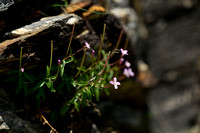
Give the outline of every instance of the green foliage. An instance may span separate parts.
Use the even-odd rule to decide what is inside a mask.
[[[114,52],[109,51],[107,52],[102,49],[104,34],[103,32],[103,36],[101,40],[101,47],[97,53],[97,56],[91,55],[92,62],[89,67],[84,66],[84,62],[86,51],[90,50],[86,45],[79,50],[73,54],[70,48],[70,43],[66,55],[68,54],[68,50],[70,49],[70,54],[62,59],[58,61],[58,64],[52,64],[53,50],[53,43],[51,43],[51,53],[50,62],[49,66],[46,66],[46,72],[41,75],[31,75],[29,74],[21,68],[22,64],[22,48],[20,54],[20,61],[19,70],[12,71],[10,72],[11,76],[5,80],[7,82],[18,81],[18,86],[16,89],[16,94],[22,93],[26,96],[35,95],[35,99],[36,99],[39,106],[48,96],[49,92],[55,94],[55,95],[59,94],[67,101],[63,101],[59,111],[62,116],[70,109],[75,108],[78,112],[84,107],[88,105],[88,102],[92,102],[93,100],[100,101],[100,96],[102,91],[109,95],[109,91],[108,88],[112,86],[109,82],[114,78],[118,76],[118,72],[121,66],[119,62],[120,59],[110,65],[110,58],[114,55],[116,50],[113,50]],[[80,51],[84,51],[84,52],[80,66],[77,66],[77,61],[74,55]],[[74,75],[67,69],[70,64],[71,63],[75,64],[77,69],[77,74]],[[52,118],[56,119],[55,111],[53,111]],[[105,33],[105,26],[103,31]]]

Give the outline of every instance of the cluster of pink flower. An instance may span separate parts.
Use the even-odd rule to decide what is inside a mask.
[[[131,63],[127,61],[125,61],[125,65],[126,67],[123,72],[124,75],[129,78],[129,77],[133,77],[134,75],[134,73],[130,67],[131,65]],[[122,48],[120,49],[121,53],[120,64],[122,64],[124,60],[124,55],[128,55],[128,51],[127,50],[123,50]],[[114,85],[114,88],[117,89],[118,89],[118,85],[121,85],[120,82],[117,82],[117,78],[115,77],[113,77],[113,81],[110,81],[110,84]],[[90,49],[90,44],[89,46],[88,42],[85,42],[84,48],[85,47],[87,48]],[[93,57],[95,52],[93,49],[92,51],[92,55]],[[58,60],[58,64],[60,65],[60,60]]]
[[[124,69],[123,73],[126,77],[130,78],[128,77],[133,77],[134,75],[134,73],[130,67],[131,65],[131,63],[127,61],[125,61],[125,66],[128,67]],[[122,53],[120,60],[120,64],[122,64],[124,60],[123,56],[126,55],[128,55],[128,51],[127,50],[123,50],[121,47],[120,51],[121,49],[121,55]],[[115,77],[114,76],[113,81],[110,81],[110,84],[114,85],[114,88],[117,89],[118,89],[118,85],[120,85],[120,82],[117,82],[117,78]]]

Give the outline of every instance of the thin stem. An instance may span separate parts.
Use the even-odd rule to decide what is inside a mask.
[[[127,49],[128,44],[129,40],[127,36],[124,47],[123,49]]]
[[[103,33],[103,35],[101,35],[101,41],[100,48],[98,52],[98,56],[99,54],[97,61],[98,63],[101,57],[101,53],[103,45],[104,38],[105,36],[106,24],[104,24]]]
[[[117,60],[117,61],[111,64],[108,65],[113,66],[119,63],[120,61],[120,59]]]
[[[75,53],[64,58],[63,60],[67,60],[66,59],[73,56],[85,48],[86,47],[82,47],[82,48],[75,52]]]
[[[116,50],[118,48],[121,41],[122,37],[124,31],[122,29],[121,31],[117,41],[115,48]]]
[[[51,39],[51,50],[50,63],[50,72],[51,70],[52,63],[53,51],[53,41]]]
[[[74,23],[71,35],[70,40],[66,54],[65,58],[67,56],[70,48],[71,42],[73,37],[75,26],[75,25]]]
[[[111,51],[109,51],[107,58],[105,62],[104,67],[102,70],[98,80],[100,80],[100,79],[102,76],[107,65],[110,55]]]
[[[75,77],[77,77],[79,74],[83,65],[85,58],[86,53],[86,49],[84,49],[83,59],[82,57],[82,59],[80,68]]]
[[[19,76],[22,76],[21,68],[22,58],[22,52],[23,48],[22,46],[20,52],[20,56],[19,69]]]
[[[20,57],[19,70],[21,69],[22,56],[22,51],[23,47],[21,47],[20,53]]]

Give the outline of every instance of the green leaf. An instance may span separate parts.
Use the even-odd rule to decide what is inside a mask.
[[[77,63],[77,61],[75,57],[73,56],[72,56],[74,63]]]
[[[106,95],[110,95],[110,93],[108,89],[109,88],[104,88],[104,91]]]
[[[26,97],[27,96],[32,93],[28,90],[28,85],[29,84],[25,83],[23,85],[24,92]]]
[[[37,78],[34,76],[28,74],[24,72],[23,75],[25,78],[26,79],[32,82],[33,83]]]
[[[17,82],[17,81],[19,77],[19,75],[13,75],[15,76],[11,76],[5,79],[4,82]]]
[[[56,91],[53,86],[53,81],[52,83],[51,79],[47,79],[49,80],[45,82],[47,86],[51,91],[52,92],[56,92]]]
[[[54,4],[51,6],[56,7],[64,6],[65,5],[58,4]]]
[[[33,86],[33,91],[37,90],[39,88],[43,87],[44,83],[45,85],[45,80],[44,79],[42,80],[34,87]]]
[[[56,92],[55,88],[53,86],[53,82],[51,87],[51,89],[50,87],[51,92]]]
[[[55,109],[52,111],[51,112],[50,117],[53,122],[54,120],[54,122],[58,120],[59,115],[57,110]]]
[[[46,71],[46,76],[49,76],[50,74],[50,68],[51,67],[47,66]]]
[[[82,102],[81,104],[84,108],[87,104],[87,97],[85,92],[82,96]]]
[[[85,81],[80,81],[75,84],[78,85],[79,85],[83,87],[84,86],[88,85],[89,84]]]
[[[99,101],[100,93],[100,92],[99,88],[94,88],[94,92],[96,100]]]
[[[60,76],[62,77],[64,73],[65,64],[65,60],[62,60],[60,64]]]
[[[74,86],[72,87],[76,87],[77,86],[77,82],[76,81],[72,79],[71,84]]]
[[[52,85],[52,81],[49,79],[45,82],[46,84],[46,86],[50,89]]]
[[[20,73],[19,72],[19,70],[12,70],[7,73],[11,75],[12,75]]]
[[[21,90],[23,87],[23,80],[22,76],[19,76],[18,83],[18,89],[16,90],[16,94],[19,94]]]
[[[79,112],[80,110],[80,104],[77,100],[75,103],[74,101],[74,105],[77,111]]]
[[[87,96],[90,101],[92,101],[92,93],[90,89],[91,88],[87,88],[86,90],[85,88]]]
[[[65,104],[61,107],[60,112],[61,116],[62,116],[69,110],[70,104]]]
[[[44,87],[41,87],[38,92],[36,96],[36,98],[38,101],[41,100],[41,97],[43,101],[45,98],[45,94]]]
[[[60,82],[57,87],[57,90],[60,91],[62,90],[65,85],[65,83],[64,82]]]
[[[64,75],[63,74],[63,78],[64,82],[61,83],[65,83],[65,84],[67,87],[68,91],[72,90],[71,89],[72,81],[73,80],[70,76]]]

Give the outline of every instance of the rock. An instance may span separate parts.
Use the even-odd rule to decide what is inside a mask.
[[[124,29],[130,40],[131,45],[135,45],[135,44],[137,40],[139,35],[138,34],[138,17],[135,11],[130,5],[128,1],[118,0],[112,0],[111,2],[110,0],[110,5],[109,10],[113,15],[119,19]]]
[[[191,9],[197,5],[198,1],[196,0],[162,0],[141,0],[141,8],[144,15],[144,18],[145,22],[150,23],[157,21],[159,18],[164,17],[172,18],[174,16],[180,15],[184,10],[186,11],[190,9]]]
[[[106,120],[104,124],[108,126],[108,125],[112,124],[116,124],[112,126],[115,127],[117,127],[122,130],[124,129],[125,130],[126,128],[126,131],[133,131],[140,127],[142,124],[142,116],[141,112],[132,109],[128,106],[122,105],[114,103],[115,102],[107,101],[109,102],[102,103],[98,105],[100,109],[102,115],[101,116],[102,118]],[[108,124],[105,124],[106,123]]]
[[[67,48],[66,43],[68,41],[69,41],[71,35],[73,24],[77,25],[74,34],[74,36],[78,35],[82,30],[84,25],[84,21],[79,17],[75,15],[71,14],[69,15],[63,15],[45,18],[39,21],[15,30],[11,31],[11,32],[6,34],[7,38],[11,38],[10,39],[3,41],[5,42],[0,43],[0,57],[1,69],[0,73],[3,73],[11,69],[17,69],[15,68],[14,68],[12,63],[17,63],[19,60],[19,56],[20,48],[23,47],[23,59],[26,58],[33,58],[30,60],[35,60],[34,64],[30,64],[30,62],[29,61],[29,66],[34,65],[38,64],[35,62],[42,63],[38,60],[45,60],[45,58],[49,58],[50,56],[50,49],[51,41],[55,41],[54,45],[54,49],[58,50],[60,54],[57,56],[62,56],[61,53],[63,53],[63,58]],[[65,51],[63,51],[63,50],[62,45],[65,49]],[[11,61],[16,60],[13,62]],[[3,66],[6,65],[7,67]],[[26,62],[23,63],[26,64]]]
[[[10,6],[14,4],[14,1],[12,0],[0,0],[0,12],[3,11],[7,10]]]
[[[9,127],[8,126],[4,121],[1,115],[0,118],[0,132],[3,133],[9,133]]]
[[[4,112],[0,112],[0,116],[2,116],[2,118],[3,118],[5,122],[4,123],[4,128],[10,132],[11,133],[19,133],[24,132],[37,133],[37,131],[32,128],[30,122],[28,122],[23,120],[13,113],[9,111],[2,111]]]
[[[81,18],[77,16],[72,14],[68,15],[63,15],[65,14],[57,16],[51,17],[47,17],[40,20],[42,21],[35,22],[31,24],[18,29],[12,31],[6,34],[6,36],[14,38],[15,37],[17,37],[29,34],[43,32],[41,31],[47,30],[49,29],[63,26],[63,28],[66,28],[66,26],[70,26],[74,24],[79,25],[81,20]],[[64,23],[63,25],[61,24]]]
[[[170,70],[177,69],[184,66],[187,67],[187,64],[193,63],[198,60],[200,48],[198,44],[200,40],[197,34],[200,33],[200,30],[195,27],[199,27],[198,19],[200,16],[199,14],[200,10],[196,10],[191,14],[185,15],[185,16],[171,22],[165,22],[167,23],[166,28],[160,31],[157,31],[157,27],[155,24],[154,26],[150,28],[151,36],[149,37],[153,38],[149,40],[149,50],[147,54],[148,60],[149,60],[149,64],[153,70],[152,71],[159,77],[165,77],[169,71]],[[156,65],[159,64],[161,65]]]
[[[44,129],[40,128],[40,125],[33,122],[32,123],[29,121],[24,120],[16,115],[17,110],[19,110],[19,107],[17,107],[10,101],[8,96],[6,92],[2,89],[0,89],[0,133],[16,133],[27,132],[34,133],[41,132],[41,133],[45,131]]]
[[[100,132],[104,133],[111,132],[123,133],[132,132],[147,132],[148,130],[147,128],[143,128],[147,126],[146,125],[144,115],[143,115],[141,110],[136,109],[128,104],[125,104],[121,102],[115,102],[111,100],[107,100],[99,103],[97,106],[100,112],[100,116],[97,116],[97,112],[92,111],[94,110],[89,110],[92,112],[87,113],[86,117],[87,116],[93,124],[94,125],[95,124],[97,131],[96,133]],[[89,132],[92,130],[89,127],[87,131],[81,131],[77,133],[80,133]]]
[[[165,28],[161,30],[157,30],[156,24],[149,28],[151,35],[149,40],[148,49],[147,61],[149,62],[149,66],[152,71],[156,76],[158,78],[158,82],[154,89],[149,93],[147,99],[147,103],[149,107],[150,112],[152,116],[150,120],[152,132],[173,133],[184,133],[192,129],[194,125],[196,125],[198,121],[199,109],[199,96],[200,92],[199,73],[199,64],[198,66],[200,51],[200,40],[198,36],[200,34],[199,25],[199,17],[200,9],[194,9],[194,11],[189,14],[185,14],[172,21],[166,21]]]

